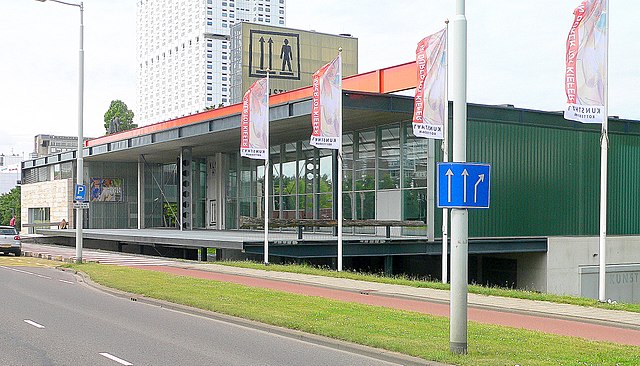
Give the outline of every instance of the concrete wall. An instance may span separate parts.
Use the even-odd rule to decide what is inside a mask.
[[[72,179],[65,179],[29,184],[21,185],[21,223],[28,223],[28,212],[29,208],[44,208],[48,207],[50,210],[50,222],[60,222],[63,218],[69,223],[70,227],[74,225],[73,218],[73,211],[72,206],[74,185]],[[20,232],[27,233],[26,227]]]
[[[547,265],[547,274],[546,285],[548,293],[593,297],[593,294],[597,294],[597,289],[592,287],[597,286],[597,281],[589,281],[589,273],[593,272],[583,268],[597,267],[599,263],[598,246],[598,237],[549,237],[548,242]],[[622,290],[614,287],[618,284],[622,286],[626,284],[620,281],[616,282],[617,271],[615,272],[617,265],[630,264],[640,264],[640,236],[608,236],[607,241],[607,250],[606,259],[608,271],[607,278],[607,286],[611,291],[607,290],[607,298]],[[634,273],[640,273],[636,267],[626,267],[627,276],[635,276]],[[627,284],[633,286],[632,282]],[[580,276],[582,271],[584,275]]]

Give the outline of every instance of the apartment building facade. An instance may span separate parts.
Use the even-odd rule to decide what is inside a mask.
[[[230,80],[231,56],[229,40],[230,30],[235,23],[244,22],[282,26],[286,26],[286,0],[203,0],[191,1],[155,0],[139,0],[137,8],[137,94],[138,110],[136,114],[138,124],[144,125],[192,114],[230,103]]]

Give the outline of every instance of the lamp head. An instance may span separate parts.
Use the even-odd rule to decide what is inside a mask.
[[[35,0],[41,2],[46,2],[46,0]]]

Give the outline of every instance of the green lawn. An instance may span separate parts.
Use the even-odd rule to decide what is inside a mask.
[[[106,286],[155,298],[298,330],[398,352],[430,360],[459,365],[495,366],[500,365],[640,365],[640,348],[552,335],[531,331],[473,323],[469,322],[469,355],[454,355],[449,352],[449,323],[447,318],[307,296],[299,295],[208,280],[197,279],[158,272],[96,264],[68,264],[67,266],[87,273],[95,281]]]
[[[333,277],[346,278],[371,282],[405,285],[415,287],[449,290],[449,284],[444,284],[440,282],[429,281],[399,276],[391,277],[387,277],[380,275],[353,272],[347,271],[339,272],[326,268],[319,268],[307,265],[278,265],[270,264],[268,267],[261,263],[246,261],[221,261],[214,264],[218,264],[246,268],[260,269],[269,271],[288,272]],[[602,303],[594,299],[583,298],[579,297],[555,295],[531,291],[516,290],[496,287],[488,287],[476,285],[470,285],[468,288],[469,293],[496,296],[517,298],[560,303],[616,310],[622,310],[640,313],[640,304],[617,303],[617,304]]]

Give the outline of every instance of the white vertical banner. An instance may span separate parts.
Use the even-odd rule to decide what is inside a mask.
[[[315,72],[312,78],[313,95],[312,102],[312,134],[310,138],[310,144],[318,148],[338,149],[337,168],[337,182],[334,182],[334,186],[337,191],[337,233],[338,237],[337,250],[337,271],[343,271],[343,245],[342,232],[343,220],[342,187],[342,167],[343,163],[342,156],[342,68],[341,55],[342,49],[339,49],[339,54],[335,59]]]
[[[268,72],[267,77],[258,80],[248,89],[243,98],[243,103],[241,117],[241,156],[256,159],[264,159],[264,256],[264,263],[268,264],[268,257],[269,253],[268,242],[269,216],[269,177],[270,173],[269,164],[269,103],[268,99],[269,83]]]
[[[416,51],[417,74],[418,80],[414,100],[413,131],[415,136],[424,138],[443,139],[444,135],[445,111],[447,102],[446,97],[447,63],[447,28],[446,28],[421,40],[418,44]]]
[[[605,91],[607,83],[608,22],[607,5],[607,0],[585,0],[574,10],[574,20],[570,29],[566,44],[566,56],[565,89],[567,100],[564,115],[565,119],[586,123],[602,123],[606,117],[605,110],[606,100]]]

